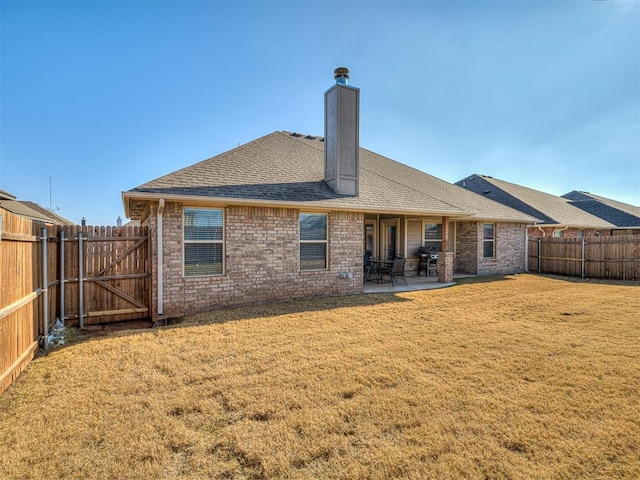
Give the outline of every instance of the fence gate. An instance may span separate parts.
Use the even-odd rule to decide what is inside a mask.
[[[63,289],[61,293],[60,304],[64,306],[61,316],[65,319],[65,324],[83,325],[123,321],[150,317],[150,271],[148,231],[147,227],[91,227],[73,226],[64,228],[59,237],[60,250],[64,252],[61,268]]]

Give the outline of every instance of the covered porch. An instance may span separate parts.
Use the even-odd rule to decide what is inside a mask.
[[[417,289],[436,288],[442,284],[450,284],[453,280],[455,260],[455,223],[447,216],[435,216],[394,214],[386,213],[382,214],[369,213],[364,215],[363,249],[363,258],[390,260],[400,256],[406,259],[404,268],[407,278]],[[419,253],[426,249],[437,254],[436,271],[432,271],[427,275]],[[384,283],[380,286],[374,281],[364,281],[364,290],[379,290],[385,287]]]

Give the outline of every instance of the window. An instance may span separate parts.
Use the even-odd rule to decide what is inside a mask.
[[[184,276],[207,276],[223,274],[223,217],[223,209],[185,208],[183,221],[184,255]]]
[[[554,230],[552,236],[554,238],[563,238],[563,230]]]
[[[442,246],[442,224],[424,223],[424,247],[430,247],[434,248],[438,251],[440,251]]]
[[[364,227],[364,252],[370,256],[375,256],[375,245],[376,247],[375,234],[376,231],[375,226],[375,222],[366,221]]]
[[[318,214],[300,213],[300,270],[318,270],[327,268],[327,214]]]
[[[484,224],[483,229],[483,258],[493,258],[495,255],[495,224]]]

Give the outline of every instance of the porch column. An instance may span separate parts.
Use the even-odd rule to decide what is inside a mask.
[[[449,217],[444,216],[446,217],[442,217],[442,241],[440,251],[443,252],[447,252],[448,250],[448,245],[449,223]]]
[[[453,275],[454,253],[449,251],[448,250],[449,219],[450,217],[442,217],[442,241],[441,250],[438,256],[437,268],[438,282],[441,283],[449,283],[453,282]]]

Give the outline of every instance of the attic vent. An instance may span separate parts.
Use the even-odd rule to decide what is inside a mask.
[[[483,193],[485,194],[489,194],[490,192],[490,190],[484,190]]]
[[[311,135],[307,135],[303,138],[310,140],[315,140],[316,137],[315,137]]]
[[[298,133],[294,132],[290,134],[292,135],[290,136],[297,137],[302,137],[302,135]]]

